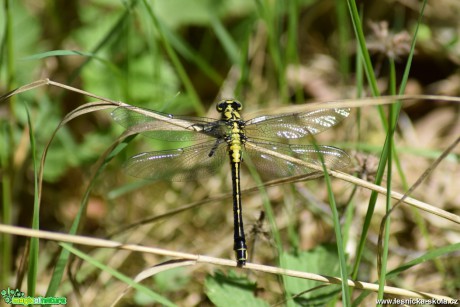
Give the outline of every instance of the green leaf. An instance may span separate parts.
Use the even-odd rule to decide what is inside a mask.
[[[170,269],[154,275],[155,284],[161,292],[173,291],[177,291],[183,288],[189,281],[191,275],[187,275],[183,267],[178,267],[180,268]]]
[[[336,276],[340,275],[339,260],[337,253],[337,247],[334,245],[322,245],[310,251],[295,253],[297,254],[288,253],[284,253],[280,256],[286,269],[290,269],[319,274],[332,276]],[[334,294],[340,291],[340,286],[328,286],[305,293],[295,298],[294,301],[300,305],[323,304],[331,299]],[[285,291],[291,296],[296,295],[313,288],[323,285],[323,283],[310,280],[291,277],[284,277]]]
[[[223,272],[218,272],[213,276],[207,277],[205,281],[205,290],[206,294],[213,304],[217,306],[268,306],[268,304],[254,295],[254,291],[256,290],[256,284],[250,281],[245,277],[238,276],[234,271],[230,271],[227,277]]]

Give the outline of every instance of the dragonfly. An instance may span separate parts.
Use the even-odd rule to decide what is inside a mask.
[[[132,106],[120,106],[111,113],[113,120],[127,129],[158,140],[181,142],[195,141],[194,145],[176,149],[140,153],[128,159],[124,165],[124,171],[129,175],[148,180],[189,181],[208,177],[216,173],[225,161],[229,161],[231,170],[234,225],[234,250],[238,267],[243,267],[247,261],[247,248],[243,224],[242,211],[240,171],[243,161],[249,160],[264,180],[309,174],[319,171],[295,161],[301,161],[321,166],[321,156],[328,169],[342,169],[350,165],[350,158],[342,149],[324,145],[305,145],[289,144],[290,140],[301,139],[321,132],[337,124],[350,114],[350,108],[328,108],[302,112],[260,116],[244,121],[241,116],[242,103],[232,99],[219,101],[216,106],[220,119],[202,117],[178,116]],[[283,159],[282,156],[292,157],[296,159]]]

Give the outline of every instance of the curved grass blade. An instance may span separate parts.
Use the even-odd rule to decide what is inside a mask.
[[[139,291],[140,291],[149,296],[159,303],[166,306],[177,306],[170,301],[165,297],[140,284],[136,281],[121,273],[107,266],[86,254],[75,248],[70,244],[64,243],[60,243],[64,250],[75,255],[89,263],[104,271]]]

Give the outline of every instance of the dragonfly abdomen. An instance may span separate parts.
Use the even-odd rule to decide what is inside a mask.
[[[229,155],[230,157],[230,163],[232,175],[233,195],[234,230],[234,249],[236,256],[238,266],[242,267],[245,265],[247,258],[247,249],[244,231],[243,221],[242,214],[242,203],[241,199],[240,178],[241,156],[241,144],[234,143],[230,145]]]
[[[242,206],[240,184],[240,171],[242,159],[242,146],[244,139],[242,136],[243,133],[239,124],[239,121],[233,121],[231,124],[232,126],[228,142],[230,162],[232,173],[233,197],[234,227],[234,249],[236,256],[238,266],[243,267],[247,260],[247,249],[244,231],[242,213]]]

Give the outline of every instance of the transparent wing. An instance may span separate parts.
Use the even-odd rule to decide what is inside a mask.
[[[200,117],[177,116],[137,107],[131,106],[123,106],[115,109],[111,114],[112,118],[120,125],[128,129],[134,129],[140,132],[141,134],[151,138],[168,141],[187,141],[202,140],[210,137],[220,137],[224,131],[225,127],[221,121],[215,119]]]
[[[323,156],[326,166],[332,169],[342,169],[348,166],[351,162],[349,156],[341,149],[330,146],[326,146],[318,145],[316,149],[314,145],[293,145],[277,143],[263,142],[251,142],[251,144],[276,152],[283,155],[290,156],[308,163],[321,166],[320,154]],[[243,154],[243,162],[245,157],[249,157],[263,179],[268,180],[293,176],[297,176],[321,171],[310,168],[304,165],[298,164],[270,154],[260,152],[255,148],[247,146]]]
[[[260,116],[247,121],[246,124],[245,130],[248,137],[267,139],[275,138],[294,139],[304,137],[310,134],[317,134],[335,125],[345,118],[350,114],[350,108],[337,108],[335,109],[321,109],[309,112],[276,115],[270,116]]]
[[[207,177],[216,173],[220,168],[223,162],[227,157],[226,142],[217,143],[213,141],[173,150],[157,151],[141,153],[132,157],[125,162],[124,169],[127,174],[135,177],[150,180],[156,180],[189,181]],[[209,156],[212,151],[212,156]]]

